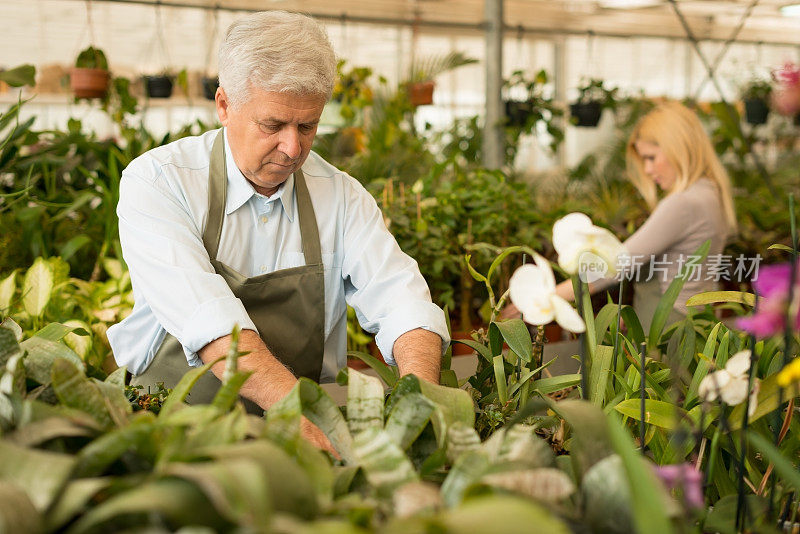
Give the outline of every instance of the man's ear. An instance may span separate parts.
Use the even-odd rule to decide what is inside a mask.
[[[222,87],[218,87],[215,94],[215,103],[218,116],[220,122],[223,126],[227,126],[229,116],[230,102],[227,95]]]

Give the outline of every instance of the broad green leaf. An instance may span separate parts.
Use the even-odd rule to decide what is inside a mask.
[[[62,343],[41,337],[37,334],[23,341],[20,346],[28,355],[23,359],[27,376],[40,384],[49,384],[52,376],[52,369],[56,361],[66,361],[81,369],[84,365],[83,361],[68,347]]]
[[[53,322],[48,324],[34,334],[34,337],[44,339],[51,341],[60,341],[69,333],[77,329],[57,322]]]
[[[590,399],[593,404],[600,406],[604,405],[609,375],[610,375],[613,356],[613,347],[604,345],[598,345],[595,350],[595,356],[591,363],[589,371],[589,389]]]
[[[13,484],[24,490],[38,510],[43,511],[49,506],[59,490],[68,478],[76,459],[70,455],[27,448],[14,445],[7,441],[0,440],[0,480]]]
[[[355,457],[364,470],[367,479],[381,495],[389,496],[398,487],[406,483],[419,480],[419,476],[408,458],[401,449],[382,429],[373,426],[364,430],[355,436],[353,445]]]
[[[631,502],[633,510],[633,516],[637,532],[656,534],[670,534],[673,530],[666,510],[665,501],[669,500],[650,465],[634,447],[630,437],[623,426],[613,418],[609,417],[607,421],[611,441],[614,449],[621,459],[631,491]]]
[[[670,284],[657,306],[653,318],[647,342],[648,351],[654,351],[659,344],[661,335],[671,312],[680,292],[689,276],[692,274],[692,269],[684,265],[678,275]],[[701,265],[707,255],[711,244],[709,239],[690,256],[698,256]]]
[[[543,395],[547,395],[564,389],[570,387],[580,384],[581,378],[581,374],[567,374],[539,379],[531,383],[531,391],[537,391]]]
[[[634,342],[638,345],[645,342],[645,336],[640,320],[631,306],[623,306],[621,313],[621,317],[628,329],[628,336],[632,342]]]
[[[399,446],[402,450],[406,450],[417,438],[429,421],[435,409],[435,405],[420,393],[409,393],[401,398],[394,406],[386,422],[385,431],[391,440]]]
[[[568,534],[572,531],[562,520],[544,506],[521,497],[496,495],[485,497],[476,497],[453,509],[448,511],[439,517],[437,522],[444,523],[447,533],[463,533],[490,532],[494,534],[516,534],[527,529],[533,529],[537,532],[552,534]]]
[[[125,399],[123,390],[117,386],[89,379],[77,368],[70,362],[62,358],[58,358],[53,362],[52,371],[52,386],[61,403],[67,406],[81,410],[90,415],[105,428],[109,428],[114,425],[122,426],[126,423],[127,415],[132,409],[129,402]]]
[[[615,453],[595,463],[586,473],[581,482],[581,494],[586,507],[584,515],[593,532],[615,534],[626,534],[634,532],[631,491],[620,456]]]
[[[36,70],[34,66],[30,64],[24,64],[11,69],[0,71],[0,81],[5,82],[12,87],[33,86],[35,85],[35,78]]]
[[[42,524],[42,517],[25,491],[16,485],[0,479],[0,532],[6,533],[37,533],[43,531]]]
[[[0,323],[0,328],[5,328],[11,330],[14,334],[16,338],[17,342],[21,342],[23,337],[23,331],[20,325],[8,316]]]
[[[541,371],[555,362],[557,358],[553,358],[553,359],[534,369],[530,369],[524,368],[525,370],[520,376],[519,380],[515,381],[515,383],[510,387],[508,392],[509,398],[513,397],[520,388],[527,383],[529,379]]]
[[[75,329],[83,329],[87,334],[79,335],[73,331],[68,333],[64,338],[64,343],[72,349],[82,360],[86,360],[87,356],[91,350],[92,346],[92,337],[88,334],[92,330],[85,322],[77,320],[69,320],[62,323],[66,326]]]
[[[458,459],[450,470],[441,487],[442,498],[447,506],[453,507],[459,504],[462,500],[467,489],[478,481],[488,472],[491,466],[491,462],[486,452],[480,451],[468,451],[460,455]]]
[[[103,526],[116,517],[133,514],[146,517],[154,513],[165,516],[173,526],[207,526],[217,531],[224,530],[225,523],[199,488],[194,484],[180,478],[164,478],[142,483],[126,491],[118,493],[92,508],[82,516],[66,531],[70,534],[78,534],[104,531]],[[149,523],[145,523],[137,525],[142,529]],[[136,524],[128,526],[134,528]]]
[[[527,326],[521,319],[512,319],[504,321],[491,323],[489,328],[498,330],[509,347],[522,361],[530,362],[532,358],[533,345],[531,339]]]
[[[800,472],[795,464],[788,458],[772,443],[764,437],[752,431],[747,431],[747,438],[751,445],[764,455],[775,467],[776,472],[780,475],[785,483],[794,488],[795,491],[800,491]]]
[[[15,280],[16,282],[16,270],[10,272],[12,273],[0,282],[0,314],[6,315],[9,311],[16,287]]]
[[[127,366],[123,366],[116,369],[110,374],[106,377],[105,382],[107,383],[116,385],[124,389],[127,369]]]
[[[473,399],[466,391],[433,384],[426,381],[419,381],[422,394],[436,405],[435,416],[431,419],[440,446],[444,444],[448,427],[456,422],[460,422],[473,427],[475,423],[475,409]]]
[[[132,451],[144,456],[143,451],[152,446],[156,436],[157,427],[154,414],[147,412],[143,412],[135,417],[130,425],[104,434],[88,444],[75,455],[76,462],[75,475],[82,477],[95,477],[105,474],[105,470],[125,452]]]
[[[122,278],[125,271],[125,269],[121,261],[111,258],[107,257],[103,259],[103,266],[107,274],[113,279],[118,279]]]
[[[86,478],[70,480],[46,516],[47,531],[55,531],[61,528],[74,517],[83,511],[93,497],[99,492],[109,487],[113,481],[111,477],[98,478]]]
[[[379,379],[351,369],[348,373],[347,421],[350,432],[353,436],[370,427],[383,428],[384,389]]]
[[[686,415],[685,411],[671,403],[652,399],[645,399],[645,423],[654,425],[664,429],[673,430],[677,427],[678,422]],[[620,402],[613,408],[620,413],[637,421],[641,421],[641,403],[640,399],[629,399]]]
[[[6,439],[18,445],[30,447],[34,447],[52,439],[62,437],[87,437],[92,436],[96,433],[93,428],[82,425],[77,421],[72,420],[66,417],[50,417],[42,420],[31,422],[18,428],[12,433],[7,435]]]
[[[743,531],[736,528],[736,515],[738,507],[738,495],[732,494],[720,498],[709,511],[702,526],[706,532],[712,532],[716,534],[738,534]],[[747,528],[746,532],[773,533],[777,534],[779,531],[772,525],[771,514],[767,514],[769,506],[767,497],[752,494],[746,496],[747,518]]]
[[[359,359],[375,370],[379,377],[386,383],[388,387],[394,387],[394,386],[398,379],[398,374],[395,367],[391,367],[369,354],[358,351],[348,351],[347,356]]]
[[[753,293],[736,291],[712,291],[697,294],[689,298],[686,303],[687,307],[698,306],[702,306],[707,304],[722,303],[737,303],[746,305],[751,307],[755,305],[755,296]]]
[[[0,376],[2,376],[2,370],[5,366],[7,361],[14,355],[20,353],[20,347],[14,332],[10,329],[0,325]]]
[[[473,340],[461,339],[452,339],[450,344],[457,343],[462,344],[467,346],[471,348],[476,351],[479,355],[489,362],[492,362],[492,354],[490,349],[486,346],[478,342]]]
[[[585,401],[575,400],[565,400],[558,402],[550,402],[551,409],[563,418],[572,428],[572,436],[571,456],[576,473],[583,474],[594,464],[611,454],[612,448],[608,431],[607,418],[600,408]]]
[[[25,312],[34,317],[39,317],[41,316],[51,297],[54,285],[54,277],[52,269],[49,263],[41,257],[36,259],[24,276],[22,287],[22,301]]]

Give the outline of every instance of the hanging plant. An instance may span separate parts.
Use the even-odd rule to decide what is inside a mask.
[[[769,101],[772,91],[772,86],[767,80],[759,79],[753,79],[742,88],[742,98],[745,108],[745,118],[748,123],[754,125],[760,125],[766,123],[769,112]]]
[[[618,88],[608,88],[602,79],[589,79],[586,83],[578,88],[579,95],[576,101],[570,105],[571,122],[578,127],[595,127],[598,125],[604,109],[616,109]]]
[[[70,71],[70,86],[76,98],[102,98],[106,96],[110,81],[110,76],[107,59],[103,51],[93,46],[89,47],[80,52],[76,59],[74,68]]]
[[[467,57],[462,52],[452,52],[443,56],[432,56],[411,64],[409,79],[405,86],[411,104],[415,107],[422,105],[429,105],[433,103],[433,93],[435,86],[434,78],[442,73],[464,65],[476,63],[477,59]]]

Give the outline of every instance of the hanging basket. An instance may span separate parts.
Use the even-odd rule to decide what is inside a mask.
[[[527,124],[529,117],[533,114],[534,110],[533,101],[520,101],[509,100],[504,101],[505,113],[508,120],[508,125],[514,127],[522,128]]]
[[[173,81],[172,77],[164,75],[158,75],[154,76],[144,76],[146,91],[149,98],[168,98],[171,96],[173,88]]]
[[[202,85],[203,93],[204,97],[209,100],[215,100],[216,91],[219,86],[219,80],[217,76],[212,77],[204,76],[201,81]]]
[[[104,69],[94,68],[76,68],[71,68],[70,75],[70,87],[76,98],[103,98],[106,94],[108,90],[110,79],[109,71]]]
[[[752,125],[761,125],[766,123],[769,112],[769,108],[765,99],[760,98],[744,99],[745,111],[745,116],[746,122]]]
[[[410,101],[413,106],[429,105],[433,103],[433,93],[435,85],[434,81],[426,81],[422,82],[416,82],[407,84],[407,89]]]
[[[579,127],[596,127],[599,123],[602,113],[602,104],[598,101],[590,101],[586,102],[577,102],[570,105],[570,114],[573,119],[573,123]]]

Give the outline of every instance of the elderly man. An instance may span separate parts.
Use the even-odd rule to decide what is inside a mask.
[[[449,340],[442,310],[434,305],[415,261],[403,253],[387,229],[375,201],[355,179],[331,166],[310,150],[321,114],[334,84],[336,58],[323,28],[307,16],[272,11],[253,14],[231,25],[221,46],[219,57],[220,88],[216,92],[216,108],[223,128],[153,149],[132,162],[123,172],[118,209],[121,243],[134,288],[135,306],[131,315],[107,331],[117,362],[132,372],[135,383],[149,385],[162,381],[171,388],[188,369],[226,354],[235,324],[242,328],[238,350],[250,352],[238,360],[241,369],[254,371],[240,391],[250,409],[267,409],[287,394],[301,375],[322,382],[331,381],[346,362],[346,304],[353,306],[363,327],[377,333],[376,342],[387,362],[428,381],[438,382],[441,351]],[[225,363],[217,363],[189,395],[192,402],[210,401],[218,387]],[[324,437],[309,423],[304,432],[314,442],[324,446]]]

